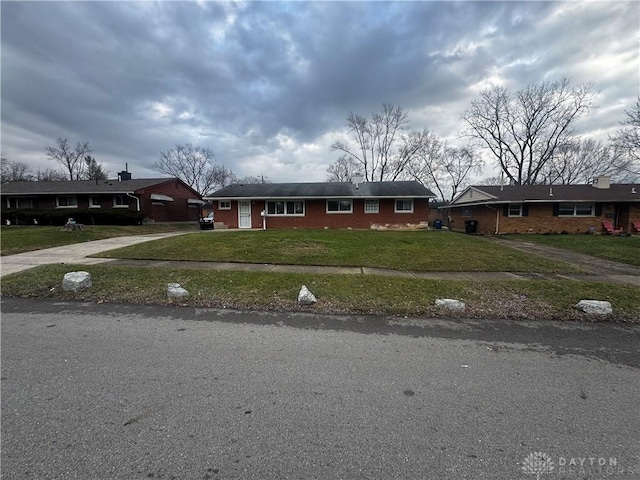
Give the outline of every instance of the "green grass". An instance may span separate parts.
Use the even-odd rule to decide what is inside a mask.
[[[640,317],[640,287],[562,280],[532,281],[504,281],[482,282],[416,279],[361,275],[332,275],[197,270],[165,268],[121,267],[103,265],[50,265],[4,277],[2,284],[2,295],[102,302],[170,304],[166,292],[168,282],[178,282],[190,292],[190,297],[180,304],[198,307],[264,309],[271,310],[298,310],[315,312],[426,316],[456,316],[460,314],[440,310],[434,303],[436,298],[456,298],[468,303],[464,317],[489,318],[564,319],[574,320],[584,319],[584,315],[571,307],[579,300],[587,298],[611,301],[614,306],[615,321],[637,321]],[[91,273],[93,284],[92,289],[77,293],[63,292],[60,286],[65,272],[84,269]],[[303,283],[318,297],[318,304],[308,307],[297,305],[297,294]]]
[[[581,273],[581,269],[565,262],[535,257],[507,247],[502,247],[483,238],[450,232],[438,231],[297,230],[276,230],[272,231],[228,232],[185,235],[110,251],[98,256],[126,259],[234,262],[274,264],[371,267],[408,271],[496,271],[553,273]]]
[[[198,226],[197,222],[191,223],[178,223],[152,224],[132,226],[86,226],[83,230],[65,231],[60,227],[38,226],[0,226],[0,255],[9,255],[47,248],[78,243],[115,237],[159,233],[163,232],[196,230]]]
[[[505,238],[537,243],[565,249],[635,266],[640,266],[640,236],[579,235],[510,235],[503,237]]]

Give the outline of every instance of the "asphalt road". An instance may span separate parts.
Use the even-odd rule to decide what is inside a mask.
[[[8,479],[422,479],[529,479],[640,478],[640,353],[640,326],[538,322],[424,320],[386,317],[349,317],[60,302],[3,298],[2,303],[2,479]],[[546,470],[529,455],[543,452]]]

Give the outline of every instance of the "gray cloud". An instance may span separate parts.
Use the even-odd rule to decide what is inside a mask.
[[[409,110],[412,128],[427,128],[453,139],[460,129],[459,117],[482,87],[498,81],[515,90],[535,82],[570,77],[574,83],[593,82],[601,92],[598,109],[582,122],[583,133],[607,137],[638,94],[640,62],[637,45],[637,24],[640,12],[639,3],[527,2],[257,2],[238,3],[196,2],[2,2],[2,150],[9,159],[25,161],[42,168],[54,166],[45,159],[45,148],[59,137],[88,142],[113,174],[127,162],[136,177],[157,175],[151,167],[161,152],[177,143],[191,142],[214,149],[217,159],[241,175],[266,175],[273,181],[309,180],[323,180],[326,167],[336,159],[327,146],[340,135],[349,111],[367,114],[378,110],[382,102],[398,104]]]

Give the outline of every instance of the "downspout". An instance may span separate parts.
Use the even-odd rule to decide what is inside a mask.
[[[500,213],[500,209],[492,207],[488,205],[484,205],[488,208],[496,211],[496,220],[495,235],[498,235],[499,233],[499,225]]]
[[[140,198],[133,195],[127,192],[126,194],[127,196],[136,200],[136,211],[140,212]]]

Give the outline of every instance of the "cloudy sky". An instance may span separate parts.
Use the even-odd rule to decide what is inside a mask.
[[[272,182],[324,181],[327,167],[338,158],[328,147],[336,140],[345,139],[344,123],[349,111],[366,115],[379,110],[383,101],[408,110],[411,129],[428,129],[454,143],[466,142],[457,136],[462,127],[459,117],[481,90],[498,83],[515,91],[533,83],[571,78],[572,85],[592,81],[599,92],[598,107],[577,125],[585,136],[608,138],[640,92],[640,2],[252,2],[39,2],[1,1],[1,150],[8,159],[27,162],[35,168],[58,168],[44,153],[60,137],[89,143],[112,177],[127,164],[135,178],[160,176],[152,167],[162,151],[182,142],[212,148],[218,162],[230,167],[238,176],[264,176]]]

